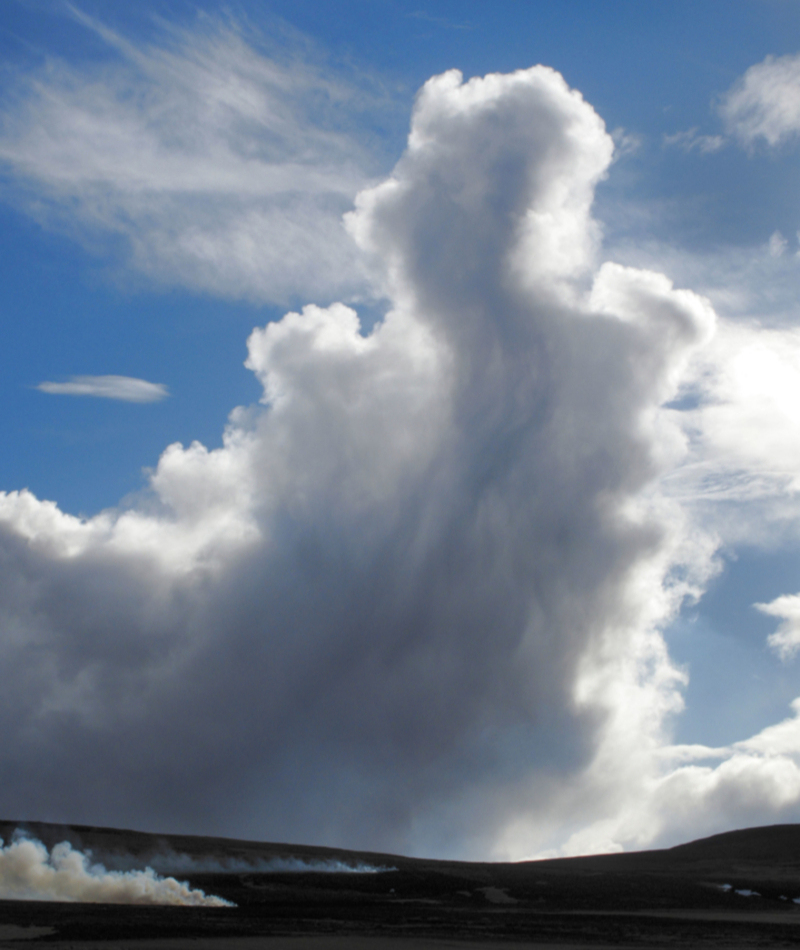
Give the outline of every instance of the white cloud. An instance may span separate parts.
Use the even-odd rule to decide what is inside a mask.
[[[163,384],[149,382],[141,379],[117,375],[103,375],[99,376],[73,376],[66,382],[57,382],[45,381],[37,385],[37,389],[48,394],[98,397],[138,403],[146,403],[159,401],[170,395],[167,387]]]
[[[360,194],[348,228],[382,269],[393,308],[369,335],[361,335],[356,312],[341,304],[307,307],[251,334],[248,365],[264,384],[264,408],[234,411],[222,449],[168,447],[151,479],[152,502],[80,522],[26,492],[3,495],[0,589],[5,631],[3,724],[7,807],[107,822],[124,821],[415,850],[484,853],[536,796],[542,814],[581,778],[600,746],[657,745],[665,716],[679,706],[682,676],[672,667],[657,629],[707,571],[707,552],[686,543],[687,524],[678,506],[660,493],[657,481],[686,451],[681,428],[661,404],[673,396],[690,355],[714,330],[708,303],[658,274],[596,262],[600,232],[590,213],[593,190],[612,160],[612,142],[594,111],[552,69],[538,68],[463,82],[457,71],[430,80],[417,98],[408,149],[387,181]],[[530,825],[516,847],[535,848],[541,832]],[[681,581],[669,579],[677,562],[689,573]]]
[[[800,129],[800,55],[789,55],[781,57],[767,56],[764,61],[749,68],[744,75],[727,93],[720,104],[720,111],[730,133],[736,136],[744,145],[751,145],[761,138],[770,146],[775,146],[797,134]]]
[[[677,414],[691,444],[686,462],[667,479],[668,491],[695,510],[695,516],[728,544],[746,543],[773,546],[797,536],[800,531],[800,413],[800,331],[794,328],[765,328],[753,323],[722,321],[713,343],[699,355],[685,381],[685,397],[690,404]]]
[[[159,45],[136,45],[83,14],[73,11],[82,23],[106,42],[111,56],[100,65],[74,66],[56,59],[19,78],[7,99],[0,134],[0,161],[9,177],[4,194],[46,224],[80,237],[102,253],[119,246],[127,264],[156,280],[231,297],[283,301],[298,293],[327,297],[364,288],[365,275],[340,219],[368,175],[374,160],[360,144],[354,115],[379,106],[374,90],[357,86],[285,52],[279,61],[229,22],[200,17],[192,31],[165,27]]]
[[[551,794],[538,804],[515,802],[518,812],[516,821],[509,824],[500,843],[499,853],[513,857],[547,857],[671,846],[730,829],[767,824],[796,822],[800,816],[800,698],[792,702],[792,716],[728,747],[685,746],[653,741],[654,733],[643,730],[641,720],[619,721],[604,733],[593,761],[576,782],[559,786],[559,797]],[[533,828],[542,841],[552,840],[557,847],[525,852],[524,841],[531,840]],[[662,715],[663,710],[653,710],[654,719]],[[620,704],[617,711],[624,716],[624,707]]]
[[[799,798],[793,720],[717,754],[723,764],[708,769],[668,743],[669,718],[680,710],[685,675],[672,665],[659,630],[714,572],[720,523],[704,513],[715,502],[702,487],[703,470],[780,475],[757,495],[773,503],[796,478],[797,342],[791,332],[717,322],[709,302],[655,271],[599,262],[600,230],[591,215],[592,192],[612,162],[612,140],[592,108],[551,69],[538,68],[466,81],[455,71],[431,79],[417,97],[407,149],[388,179],[360,193],[346,224],[382,279],[392,307],[368,335],[362,334],[355,309],[309,305],[251,333],[247,364],[264,386],[263,406],[233,410],[222,448],[168,446],[151,476],[151,495],[128,509],[80,521],[24,491],[0,495],[0,719],[5,808],[75,821],[149,825],[432,853],[521,856],[548,848],[619,848],[748,817],[794,814]]]
[[[607,255],[622,263],[640,268],[664,270],[678,285],[689,286],[711,300],[716,312],[727,321],[759,325],[770,328],[794,326],[797,321],[797,301],[800,294],[800,264],[797,254],[775,253],[777,241],[758,239],[754,243],[689,250],[669,241],[653,239],[652,231],[660,214],[667,216],[672,213],[670,209],[658,208],[643,212],[628,205],[615,223],[621,236],[606,238]],[[603,206],[607,215],[620,211],[619,205],[613,209]],[[614,231],[614,225],[605,220],[608,231]],[[629,212],[632,219],[619,220]]]
[[[776,230],[771,236],[768,245],[770,255],[774,257],[780,257],[785,253],[788,242],[781,232]]]
[[[800,649],[800,595],[783,595],[769,603],[755,604],[754,606],[764,613],[779,618],[782,622],[776,631],[768,637],[768,645],[784,660],[792,659]]]
[[[664,136],[664,144],[668,146],[676,146],[687,152],[696,150],[703,154],[709,154],[720,150],[726,143],[725,137],[718,135],[699,135],[697,127]]]
[[[641,149],[642,141],[641,137],[634,133],[621,127],[619,127],[611,131],[611,135],[615,145],[614,162],[637,153]]]
[[[618,802],[618,814],[582,829],[565,850],[577,853],[603,836],[628,846],[668,846],[737,827],[797,821],[800,811],[800,699],[792,703],[793,715],[782,722],[766,728],[752,737],[722,748],[695,746],[666,746],[655,756],[635,752],[627,773],[630,783],[626,790],[626,800]]]

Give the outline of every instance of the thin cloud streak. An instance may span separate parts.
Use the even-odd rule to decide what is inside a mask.
[[[115,247],[123,263],[153,280],[231,298],[284,302],[301,293],[323,298],[365,290],[369,282],[354,245],[341,225],[341,216],[376,169],[375,156],[360,143],[358,115],[391,112],[392,104],[364,79],[360,85],[319,69],[299,54],[269,55],[257,36],[246,37],[233,21],[200,16],[193,29],[164,28],[158,43],[147,46],[131,42],[84,13],[72,14],[117,54],[102,66],[77,66],[55,59],[19,78],[10,88],[0,133],[0,163],[8,174],[3,196],[48,226],[80,239],[94,249]]]
[[[135,403],[149,403],[161,401],[169,396],[169,391],[166,385],[120,375],[102,375],[98,376],[82,375],[70,377],[66,382],[43,381],[35,387],[39,391],[54,395],[84,396],[117,400]]]
[[[677,146],[687,153],[696,150],[703,154],[713,154],[725,146],[726,140],[722,135],[706,135],[698,134],[697,126],[687,130],[678,132],[671,135],[664,135],[663,141],[665,146]]]

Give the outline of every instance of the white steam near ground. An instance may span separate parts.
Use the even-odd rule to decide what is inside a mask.
[[[41,900],[67,902],[147,904],[220,907],[233,905],[221,898],[209,895],[173,878],[160,876],[151,869],[124,871],[109,871],[100,864],[91,864],[88,855],[76,850],[66,841],[56,845],[49,852],[41,842],[23,837],[16,837],[5,847],[0,838],[0,900]]]
[[[614,143],[592,107],[553,70],[541,67],[466,81],[455,70],[429,80],[416,99],[407,148],[387,180],[361,190],[345,224],[361,256],[351,275],[370,272],[390,304],[382,321],[364,334],[356,308],[309,305],[251,333],[247,364],[264,386],[261,406],[233,409],[221,449],[171,444],[150,477],[150,493],[133,507],[80,520],[23,490],[0,495],[0,714],[3,811],[44,819],[132,825],[460,857],[521,857],[669,843],[730,827],[800,818],[800,719],[793,717],[723,750],[670,744],[670,719],[681,711],[686,674],[672,664],[661,632],[718,569],[718,547],[776,526],[796,532],[800,422],[790,397],[799,390],[800,340],[795,332],[718,321],[708,299],[674,285],[663,273],[602,261],[601,228],[591,213],[595,186],[609,173]],[[34,160],[50,108],[33,95],[0,145],[0,158],[24,166],[27,180],[116,226],[116,191],[100,206],[83,177]],[[206,283],[227,290],[252,263],[239,240],[208,246]],[[68,124],[92,98],[70,73],[51,135],[72,138]],[[786,655],[796,648],[793,601],[768,608],[787,622],[773,644]],[[186,274],[188,242],[155,218],[156,241],[173,242],[175,274]],[[137,64],[157,83],[160,69],[177,62],[150,52]],[[255,178],[260,202],[272,187],[273,166]],[[154,139],[147,147],[154,169],[170,168]],[[347,175],[313,193],[347,194]],[[312,135],[309,155],[328,147]],[[226,33],[213,56],[228,55]]]
[[[311,873],[334,874],[374,874],[397,870],[393,867],[360,862],[351,863],[338,859],[308,859],[290,856],[263,858],[253,860],[225,857],[221,858],[205,857],[200,858],[184,854],[169,853],[164,855],[156,855],[147,863],[163,873],[237,873],[282,874]]]
[[[233,907],[232,903],[176,879],[173,875],[206,873],[225,874],[238,873],[281,874],[311,873],[336,874],[377,874],[395,869],[359,861],[349,862],[337,859],[307,859],[289,855],[249,859],[226,856],[194,856],[169,850],[152,854],[143,859],[120,853],[109,854],[95,861],[91,851],[82,851],[66,841],[57,844],[49,851],[43,843],[21,832],[16,832],[7,846],[0,838],[0,900],[39,900],[67,902]]]

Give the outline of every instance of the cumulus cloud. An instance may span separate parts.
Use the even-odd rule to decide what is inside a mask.
[[[37,385],[37,389],[48,394],[61,395],[88,396],[138,403],[158,402],[170,394],[165,385],[125,376],[113,375],[103,375],[101,376],[73,376],[66,382],[57,382],[45,381]]]
[[[749,68],[741,79],[729,90],[720,103],[720,111],[730,134],[735,135],[744,145],[751,145],[761,138],[770,146],[775,146],[795,136],[800,130],[800,54],[779,57],[767,56],[764,61]]]
[[[800,397],[800,334],[795,327],[764,328],[754,323],[723,322],[712,344],[698,356],[686,388],[690,404],[679,416],[690,441],[690,451],[683,465],[668,478],[669,490],[687,502],[702,506],[702,515],[728,543],[769,543],[769,539],[796,535],[800,516],[800,484],[797,474],[800,457],[800,418],[797,408]]]
[[[244,34],[234,22],[201,16],[193,28],[168,27],[149,45],[133,42],[73,8],[73,15],[106,44],[109,55],[101,64],[78,66],[53,58],[22,76],[7,90],[0,128],[0,162],[7,176],[3,194],[47,225],[79,237],[96,249],[116,248],[128,265],[157,280],[229,297],[284,301],[301,292],[326,297],[364,287],[365,275],[340,219],[373,169],[374,159],[360,143],[356,115],[390,107],[377,88],[316,67],[286,35],[271,48],[267,38]]]
[[[219,897],[211,896],[171,877],[161,877],[151,869],[130,871],[108,871],[100,864],[90,864],[89,856],[75,849],[66,841],[54,846],[50,854],[41,842],[23,837],[17,837],[5,846],[0,838],[0,900],[39,900],[69,902],[198,906],[220,907],[233,905]]]
[[[430,852],[485,853],[536,797],[542,814],[588,768],[602,742],[658,744],[666,714],[679,708],[682,677],[671,665],[658,629],[699,582],[707,565],[686,542],[682,510],[658,489],[658,477],[684,456],[686,437],[664,404],[674,397],[688,359],[714,332],[709,303],[654,272],[597,263],[600,230],[590,215],[594,187],[609,167],[614,144],[591,107],[552,70],[539,68],[467,81],[454,71],[429,80],[417,98],[407,150],[387,180],[359,194],[347,226],[382,277],[393,306],[366,336],[353,308],[309,305],[251,334],[247,364],[264,384],[263,406],[233,412],[222,449],[169,446],[151,478],[152,498],[126,510],[79,521],[25,492],[9,492],[0,500],[3,624],[5,808],[50,818],[151,824]],[[533,849],[543,832],[529,821],[515,848]]]
[[[579,853],[583,844],[597,842],[599,834],[616,843],[667,846],[737,827],[797,821],[800,809],[800,699],[792,702],[792,715],[780,723],[768,727],[752,737],[721,748],[699,746],[665,746],[657,757],[637,756],[636,763],[641,770],[637,776],[634,765],[629,774],[632,781],[627,790],[627,800],[618,802],[618,814],[601,819],[596,825],[582,828],[564,850]]]
[[[774,231],[767,241],[760,233],[752,243],[702,248],[685,248],[673,241],[653,237],[653,226],[657,217],[652,210],[633,209],[621,199],[616,205],[603,204],[604,223],[607,229],[604,246],[609,257],[630,266],[666,272],[677,285],[689,287],[710,300],[723,324],[734,323],[774,329],[796,326],[798,296],[800,292],[800,260],[797,253],[789,253],[790,246],[797,247],[797,235],[787,238],[779,231]]]
[[[800,800],[793,780],[794,719],[722,754],[723,763],[707,772],[668,743],[669,719],[680,710],[685,674],[672,665],[660,631],[714,571],[720,523],[701,514],[712,503],[703,481],[710,467],[730,485],[737,470],[753,481],[782,452],[781,471],[758,495],[773,501],[795,477],[792,405],[798,377],[791,334],[717,324],[710,302],[656,271],[600,261],[600,229],[591,214],[594,189],[609,169],[614,145],[597,114],[555,71],[540,67],[465,81],[456,70],[430,79],[417,97],[407,147],[389,178],[359,193],[346,224],[391,303],[384,319],[365,334],[352,306],[310,304],[250,334],[247,364],[263,385],[262,405],[233,410],[221,448],[169,445],[150,478],[150,494],[124,510],[79,520],[25,491],[0,495],[0,715],[4,809],[49,820],[152,826],[424,853],[523,857],[550,847],[590,850],[645,844],[689,826],[677,812],[695,795],[698,829],[740,814],[787,816]]]

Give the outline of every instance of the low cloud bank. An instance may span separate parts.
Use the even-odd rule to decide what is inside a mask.
[[[234,905],[224,899],[205,893],[171,877],[161,877],[152,868],[128,871],[109,871],[100,864],[91,865],[89,855],[76,850],[66,841],[54,846],[51,852],[39,841],[16,836],[6,847],[0,838],[0,899],[103,903],[146,904],[221,907]]]

